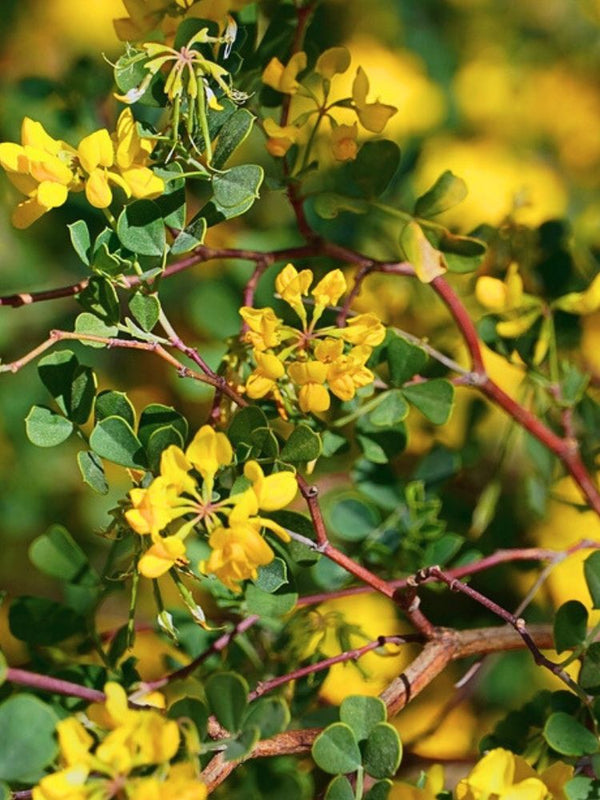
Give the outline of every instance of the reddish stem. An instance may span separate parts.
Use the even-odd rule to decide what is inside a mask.
[[[86,687],[64,680],[17,668],[8,667],[6,671],[6,680],[19,685],[26,686],[40,690],[62,695],[73,697],[77,697],[88,702],[104,702],[106,698],[104,692]]]

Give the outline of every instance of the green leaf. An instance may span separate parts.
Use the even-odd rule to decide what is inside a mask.
[[[568,800],[595,800],[599,797],[598,788],[598,782],[590,778],[583,775],[577,775],[563,785],[563,792]]]
[[[327,430],[321,434],[322,444],[322,455],[325,457],[331,457],[347,443],[347,439],[345,437]]]
[[[252,445],[252,433],[257,428],[264,427],[268,427],[268,420],[264,413],[258,408],[254,406],[248,406],[237,412],[230,423],[227,434],[232,444],[236,449],[240,444]]]
[[[184,447],[184,439],[174,425],[168,425],[163,427],[155,429],[152,433],[148,441],[146,448],[147,459],[149,468],[155,472],[159,470],[162,454],[170,445],[175,445],[181,449]]]
[[[423,556],[423,566],[444,565],[447,563],[458,553],[465,541],[464,537],[458,534],[450,534],[446,534],[436,541],[429,543],[425,549]]]
[[[214,152],[212,162],[212,166],[217,169],[221,169],[236,149],[248,136],[252,128],[255,118],[247,109],[237,109],[226,121],[220,131],[216,146]]]
[[[284,616],[294,609],[298,598],[298,594],[294,592],[281,593],[281,594],[266,592],[252,584],[248,584],[245,593],[245,598],[248,611],[251,614],[256,614],[262,617],[278,618]]]
[[[565,603],[559,607],[556,613],[554,621],[554,640],[556,652],[560,653],[577,647],[584,641],[587,631],[588,611],[580,601],[572,600]]]
[[[9,623],[11,633],[18,639],[32,645],[45,646],[56,644],[77,633],[82,633],[85,629],[85,619],[71,608],[47,598],[28,596],[21,596],[14,600],[9,609]]]
[[[225,761],[236,761],[241,759],[248,755],[259,740],[260,732],[258,728],[254,726],[244,728],[235,740],[229,741],[223,754]]]
[[[96,580],[90,566],[88,558],[66,529],[59,525],[54,525],[45,533],[33,540],[29,548],[29,557],[32,563],[42,572],[61,581],[68,582],[79,582],[87,576],[93,580]]]
[[[369,209],[369,203],[363,199],[346,196],[331,192],[325,192],[316,196],[313,201],[313,207],[316,214],[323,219],[333,219],[337,217],[340,212],[347,211],[356,214],[365,214]]]
[[[90,278],[87,286],[77,296],[78,301],[84,309],[100,319],[107,325],[111,325],[119,321],[120,316],[118,296],[114,287],[108,279],[102,276],[95,275]]]
[[[383,139],[365,142],[360,149],[355,160],[349,164],[349,171],[352,178],[359,188],[364,196],[368,198],[376,198],[384,192],[396,172],[400,162],[400,150],[394,142]]]
[[[101,420],[95,425],[89,440],[90,448],[99,456],[122,466],[133,468],[144,468],[147,464],[141,443],[128,423],[122,417],[110,416]]]
[[[186,718],[192,721],[197,730],[201,740],[205,738],[207,730],[209,713],[205,704],[197,698],[189,696],[178,700],[170,706],[167,712],[167,716],[171,719],[177,720],[182,718]]]
[[[385,705],[381,698],[358,695],[353,695],[344,699],[340,707],[340,720],[350,726],[359,742],[365,740],[377,723],[386,722],[387,714]]]
[[[165,224],[159,207],[154,201],[141,199],[127,205],[118,218],[117,227],[117,233],[120,241],[127,249],[136,254],[150,256],[162,256],[166,246],[166,235]]]
[[[103,321],[93,314],[89,312],[83,312],[77,316],[74,329],[76,333],[97,336],[105,338],[113,338],[117,336],[119,331],[116,325],[106,325]],[[101,349],[107,346],[105,343],[82,339],[81,343],[88,347]]]
[[[131,298],[129,302],[129,308],[135,320],[141,327],[145,331],[151,331],[156,324],[159,318],[161,307],[157,294],[148,294],[138,291]]]
[[[421,372],[427,363],[428,357],[424,349],[413,344],[394,333],[387,346],[387,356],[390,373],[390,381],[393,386],[400,387],[415,375]]]
[[[54,352],[40,360],[38,364],[38,373],[45,386],[63,413],[73,422],[77,424],[85,424],[91,412],[96,390],[96,376],[90,367],[80,365],[78,359],[71,350],[63,350]]]
[[[0,705],[0,779],[12,782],[35,783],[43,776],[43,770],[56,758],[58,747],[54,734],[58,718],[51,707],[32,695],[24,693],[10,698]]]
[[[106,390],[99,393],[96,397],[94,411],[94,418],[96,423],[108,417],[116,416],[123,418],[132,428],[135,423],[135,411],[132,403],[124,392],[110,390]]]
[[[364,767],[369,774],[376,778],[388,778],[393,776],[399,767],[402,756],[402,745],[397,731],[392,725],[386,722],[381,722],[373,727],[367,739],[364,754]]]
[[[34,444],[40,447],[52,447],[61,444],[70,436],[74,429],[73,423],[62,416],[45,407],[37,406],[34,405],[31,409],[25,420],[27,438]]]
[[[409,407],[405,400],[401,390],[392,390],[379,395],[381,399],[369,416],[370,423],[378,427],[390,428],[395,426],[400,422],[404,421],[408,415]]]
[[[255,585],[262,590],[269,593],[273,593],[288,583],[288,571],[286,562],[282,559],[276,556],[269,564],[259,567],[258,571],[258,575],[255,581]]]
[[[81,260],[86,266],[90,266],[91,248],[91,240],[89,230],[84,220],[78,220],[68,226],[69,234],[73,248]]]
[[[141,414],[137,434],[143,446],[147,447],[152,434],[159,429],[168,426],[175,427],[184,443],[188,435],[188,423],[186,419],[172,407],[157,403],[152,403],[145,407]],[[133,425],[132,419],[129,423]]]
[[[287,727],[290,721],[290,712],[287,704],[282,698],[278,697],[272,698],[262,698],[251,704],[245,717],[243,723],[244,728],[249,727],[257,727],[259,730],[259,739],[266,739],[284,731]]]
[[[403,387],[403,392],[406,399],[420,411],[434,424],[441,425],[447,422],[452,412],[454,400],[454,387],[448,380],[437,378],[425,382]]]
[[[591,596],[593,609],[600,609],[600,551],[595,551],[584,560],[584,574],[588,590]]]
[[[259,196],[259,190],[264,177],[264,170],[258,165],[247,164],[234,167],[223,173],[217,174],[212,180],[213,192],[213,199],[202,209],[202,213],[206,220],[209,227],[222,221],[242,215],[250,208]]]
[[[177,176],[183,174],[183,167],[175,161],[166,167],[155,167],[153,172],[165,181],[165,188],[160,197],[154,199],[154,203],[158,206],[165,226],[178,230],[182,229],[185,225],[186,215],[186,201],[185,178],[178,179]]]
[[[600,642],[593,642],[586,650],[583,658],[578,680],[583,689],[590,694],[600,694]]]
[[[577,757],[588,755],[598,752],[599,746],[596,736],[570,715],[563,712],[556,712],[549,717],[543,729],[543,735],[549,746],[562,755]]]
[[[445,171],[428,191],[418,198],[415,205],[415,215],[421,217],[431,217],[450,209],[464,200],[468,193],[467,186],[463,179],[459,178],[450,171]]]
[[[221,725],[231,733],[236,733],[240,729],[247,705],[248,686],[246,682],[239,674],[232,672],[224,672],[211,675],[207,680],[205,686],[205,692],[211,710]]]
[[[355,800],[355,795],[349,780],[343,775],[338,775],[329,783],[325,796],[325,800]]]
[[[366,458],[370,461],[377,464],[384,464],[396,457],[404,450],[407,441],[404,426],[396,430],[388,429],[379,433],[368,432],[368,435],[357,435],[357,440]]]
[[[400,245],[405,257],[412,265],[419,280],[425,283],[429,283],[436,278],[444,274],[447,270],[447,265],[443,254],[431,244],[420,225],[416,221],[412,220],[403,227],[400,236]]]
[[[293,430],[281,451],[280,457],[284,461],[293,463],[313,461],[319,457],[322,448],[320,436],[315,432],[305,423],[299,423]]]
[[[363,800],[387,800],[388,796],[393,785],[392,780],[387,779],[375,782],[364,796]],[[437,796],[441,798],[441,795]],[[451,798],[447,799],[451,800]]]
[[[184,230],[180,231],[170,248],[171,255],[181,255],[189,252],[203,243],[207,228],[206,220],[202,217],[197,217],[188,224]]]
[[[77,463],[83,480],[89,487],[100,495],[104,495],[108,493],[109,489],[101,459],[91,451],[80,451],[77,455]]]
[[[374,504],[364,500],[361,496],[355,493],[348,492],[327,497],[324,509],[328,525],[337,536],[345,541],[362,541],[381,523],[381,517],[377,508]]]
[[[330,774],[344,774],[356,771],[361,766],[362,760],[358,744],[351,728],[346,723],[338,722],[328,726],[315,740],[312,747],[312,757],[319,768]]]

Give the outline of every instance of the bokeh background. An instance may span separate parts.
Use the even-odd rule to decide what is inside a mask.
[[[320,35],[325,45],[345,43],[352,53],[352,70],[335,91],[348,95],[354,69],[360,63],[370,78],[372,95],[399,108],[384,133],[402,146],[405,200],[425,190],[443,170],[450,169],[466,180],[470,192],[465,202],[445,215],[445,223],[465,233],[483,223],[498,226],[510,222],[546,232],[548,241],[569,241],[584,279],[592,276],[600,244],[600,0],[329,0],[320,10]],[[93,130],[111,124],[118,112],[110,64],[123,50],[112,29],[112,18],[124,15],[121,0],[3,0],[0,24],[0,141],[18,141],[23,116],[40,120],[54,137],[75,143]],[[559,547],[585,536],[600,537],[600,523],[561,501],[578,499],[571,486],[563,481],[543,518],[521,496],[523,446],[504,419],[466,391],[458,397],[456,414],[442,430],[431,430],[422,419],[412,420],[408,450],[394,465],[401,477],[413,476],[433,445],[448,452],[448,473],[437,478],[450,526],[485,552],[520,541]],[[107,523],[107,512],[129,487],[125,472],[114,469],[111,494],[102,498],[83,488],[74,460],[77,443],[50,450],[37,449],[26,440],[23,420],[32,404],[49,402],[32,366],[13,376],[0,375],[0,515],[3,544],[0,583],[10,594],[54,590],[27,566],[27,544],[54,522],[61,522],[93,551],[102,552],[103,541],[94,534]],[[83,215],[93,225],[99,224],[77,196],[23,233],[10,228],[10,215],[16,196],[3,175],[0,179],[0,294],[51,288],[83,279],[86,271],[69,246],[66,225]],[[237,312],[248,265],[210,262],[166,285],[166,304],[188,342],[199,346],[215,366],[224,350],[223,338],[236,333],[240,324]],[[425,755],[465,755],[503,707],[516,706],[529,695],[535,676],[524,653],[490,660],[474,692],[450,712],[435,738],[422,736],[415,749]],[[168,373],[155,358],[79,348],[82,359],[96,368],[101,388],[126,389],[138,409],[153,400],[181,407],[196,426],[204,421],[210,395]],[[424,291],[399,283],[373,280],[359,301],[400,327],[454,344],[447,317]],[[209,232],[209,244],[273,249],[297,242],[291,217],[277,194],[265,191],[249,215]],[[72,327],[77,302],[67,299],[18,309],[0,308],[0,357],[11,361],[38,343],[52,327]],[[452,677],[444,677],[415,712],[407,711],[400,723],[414,740],[431,726],[439,729],[440,699],[451,694]],[[554,573],[532,608],[532,619],[543,619],[548,606],[575,596],[580,564],[574,561]],[[575,338],[576,357],[600,377],[600,315],[583,320]],[[522,571],[516,579],[498,570],[487,586],[510,607],[530,584],[534,573]],[[506,389],[519,396],[522,372],[499,356],[488,353],[489,370]],[[501,498],[496,516],[483,532],[472,521],[473,506],[485,489]],[[266,164],[263,139],[253,136],[247,146],[252,158]],[[383,610],[365,602],[358,611],[376,626]],[[478,611],[457,604],[466,624],[476,624]],[[258,296],[266,304],[273,276],[267,273]],[[4,629],[4,646],[13,647]]]

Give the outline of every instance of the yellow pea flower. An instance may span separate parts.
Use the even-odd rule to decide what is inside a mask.
[[[244,467],[244,474],[252,483],[252,489],[256,497],[259,508],[265,511],[279,510],[290,504],[297,494],[298,487],[294,474],[288,471],[283,471],[266,476],[258,462],[252,460],[247,462]]]
[[[332,363],[329,368],[327,378],[331,392],[344,402],[353,398],[356,393],[356,389],[372,383],[374,379],[374,374],[364,366],[371,354],[371,348],[365,345],[360,345],[355,347],[346,355],[341,356]]]
[[[388,796],[388,800],[436,800],[437,795],[444,790],[444,771],[441,765],[435,764],[427,771],[424,786],[420,787],[404,782],[398,782],[392,787]]]
[[[277,57],[271,59],[262,74],[262,82],[279,92],[292,95],[296,93],[300,87],[300,83],[296,80],[298,73],[305,69],[307,64],[307,54],[301,51],[292,56],[285,67]]]
[[[357,122],[351,125],[339,124],[334,126],[331,131],[331,140],[330,138],[331,149],[335,159],[342,162],[356,159],[358,151],[358,146],[357,141],[358,131]]]
[[[85,785],[90,771],[82,765],[60,770],[41,779],[38,785],[33,788],[32,795],[32,800],[88,800],[91,789]]]
[[[319,361],[326,364],[331,363],[337,359],[342,355],[344,347],[342,340],[329,337],[317,342],[314,349],[314,354]]]
[[[208,425],[204,425],[198,431],[185,453],[186,457],[202,476],[206,482],[211,484],[217,471],[223,466],[230,464],[233,458],[233,452],[231,444],[225,434],[216,432]]]
[[[341,269],[335,269],[327,274],[316,286],[311,293],[315,298],[317,305],[322,307],[335,306],[340,298],[347,291],[347,284]]]
[[[330,405],[330,396],[324,384],[327,378],[328,365],[318,361],[307,361],[305,362],[292,362],[287,369],[288,375],[293,382],[301,387],[298,397],[300,407],[303,412],[319,413],[327,410]]]
[[[468,776],[460,781],[456,788],[456,800],[501,800],[505,798],[512,800],[544,800],[548,793],[547,787],[526,762],[507,750],[501,748],[497,748],[487,753],[475,766]]]
[[[352,96],[356,112],[359,120],[365,129],[375,133],[381,133],[388,121],[397,111],[396,107],[378,102],[368,103],[367,98],[369,90],[369,82],[367,76],[362,67],[358,67],[352,88]]]
[[[207,574],[215,574],[227,588],[234,592],[238,592],[242,589],[239,584],[244,580],[257,578],[258,567],[269,563],[274,559],[274,554],[271,548],[259,533],[260,523],[256,521],[235,522],[229,529],[221,526],[211,532],[209,544],[212,549],[209,559],[200,563],[200,570]]]
[[[576,292],[570,293],[559,298],[552,303],[553,307],[567,312],[572,314],[585,315],[593,313],[600,308],[600,273],[593,280],[589,287],[584,292]]]
[[[336,74],[341,74],[347,71],[350,65],[351,58],[350,53],[346,47],[341,46],[337,46],[325,50],[319,57],[315,65],[315,71],[325,79],[330,80]]]
[[[479,303],[489,310],[495,312],[501,312],[513,310],[521,305],[524,297],[522,279],[518,271],[518,265],[513,262],[509,267],[504,281],[488,276],[483,276],[478,279],[475,291],[476,297]]]
[[[302,134],[301,129],[294,125],[280,126],[271,118],[265,118],[263,125],[264,129],[267,134],[268,138],[266,145],[267,151],[274,157],[284,157],[292,145],[298,142]]]
[[[13,225],[20,229],[26,228],[51,209],[62,205],[66,202],[69,190],[78,190],[82,186],[76,170],[76,151],[64,142],[56,140],[49,136],[41,124],[26,117],[23,121],[21,131],[21,145],[8,142],[0,143],[0,163],[12,184],[28,198],[19,204],[13,213],[12,218]]]
[[[240,309],[240,314],[244,321],[248,327],[244,339],[248,342],[257,350],[261,351],[273,348],[280,344],[281,340],[281,335],[280,328],[282,324],[282,320],[276,316],[271,308],[256,309],[245,306]]]
[[[386,332],[385,326],[381,322],[377,315],[370,312],[351,317],[347,320],[346,327],[342,330],[341,335],[344,341],[356,345],[366,345],[374,347],[382,343],[385,338]]]
[[[181,762],[171,766],[168,776],[165,780],[159,780],[153,777],[144,778],[128,782],[128,800],[206,800],[207,794],[207,787],[198,777],[194,765],[189,762]]]
[[[155,537],[172,521],[182,514],[176,505],[179,493],[167,478],[160,476],[153,480],[148,488],[134,488],[129,493],[133,507],[124,513],[128,523],[137,534],[144,535],[149,534]]]
[[[246,394],[253,399],[258,399],[263,397],[273,390],[276,386],[276,381],[285,374],[285,369],[281,361],[274,355],[254,350],[254,356],[257,366],[246,382]]]
[[[62,761],[69,767],[77,765],[90,765],[90,751],[95,741],[79,721],[74,717],[67,717],[57,723],[56,730],[58,737]]]
[[[283,300],[289,304],[299,316],[303,323],[306,323],[306,311],[302,301],[302,297],[307,295],[314,276],[311,270],[307,269],[298,272],[292,264],[288,263],[284,269],[276,276],[275,285],[276,290]]]
[[[143,554],[138,563],[139,572],[145,577],[150,578],[157,578],[164,574],[174,566],[183,566],[189,562],[185,555],[186,549],[184,543],[180,537],[173,535],[156,540],[152,546]]]

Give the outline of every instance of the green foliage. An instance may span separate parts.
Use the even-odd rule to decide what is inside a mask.
[[[37,781],[43,774],[44,768],[50,765],[57,753],[57,746],[54,736],[54,729],[58,719],[51,707],[33,695],[24,693],[17,696],[10,697],[0,705],[0,779],[12,782],[29,783]]]

